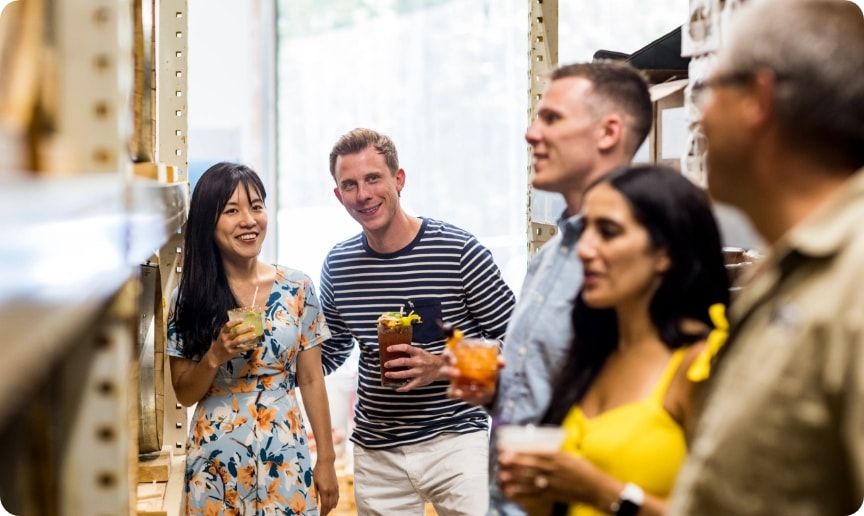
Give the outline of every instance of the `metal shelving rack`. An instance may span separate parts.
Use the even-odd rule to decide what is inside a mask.
[[[536,108],[549,81],[547,75],[558,65],[558,0],[529,0],[529,92],[528,125],[532,122],[536,114]],[[532,219],[532,205],[534,201],[534,191],[529,183],[527,211],[528,255],[529,259],[538,251],[540,247],[554,235],[557,230],[555,225],[537,221]],[[528,164],[527,177],[531,176],[531,149],[529,145],[528,150]]]
[[[154,0],[157,61],[155,157],[150,170],[169,171],[148,179],[136,176],[130,154],[133,84],[133,20],[129,2],[114,0],[18,0],[14,14],[25,32],[5,47],[21,57],[0,64],[28,62],[32,67],[0,69],[0,98],[0,148],[7,150],[0,158],[0,232],[5,242],[0,253],[0,324],[6,341],[0,367],[0,457],[7,466],[0,473],[0,497],[8,510],[24,515],[136,514],[139,368],[137,353],[141,264],[156,259],[160,265],[162,294],[176,282],[178,243],[188,204],[186,176],[186,0]],[[174,412],[166,411],[164,434],[174,443],[185,430],[185,415],[180,428]],[[23,101],[29,111],[18,109],[10,123],[10,103]]]

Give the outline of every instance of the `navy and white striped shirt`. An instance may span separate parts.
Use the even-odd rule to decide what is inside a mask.
[[[332,372],[346,360],[356,339],[360,348],[358,399],[352,441],[366,448],[381,449],[428,441],[443,433],[467,433],[487,429],[486,411],[446,397],[447,381],[439,381],[403,394],[381,386],[377,337],[377,319],[382,312],[397,311],[402,306],[421,315],[422,323],[414,326],[413,341],[428,352],[440,354],[444,347],[444,338],[435,321],[440,319],[454,324],[467,335],[502,339],[515,301],[513,294],[503,280],[490,252],[467,232],[444,222],[424,218],[416,238],[402,250],[388,254],[380,254],[371,249],[362,233],[335,246],[328,254],[322,271],[321,302],[332,336],[322,347],[325,374]]]

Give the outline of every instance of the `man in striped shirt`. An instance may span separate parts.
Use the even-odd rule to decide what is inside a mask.
[[[514,303],[514,296],[502,279],[489,251],[467,232],[444,222],[409,216],[400,206],[400,193],[405,183],[405,171],[399,167],[395,146],[390,138],[368,129],[355,129],[339,139],[330,154],[330,170],[336,183],[334,194],[363,229],[359,235],[335,246],[327,256],[322,273],[321,302],[333,337],[323,345],[325,373],[330,373],[345,361],[356,339],[360,348],[359,384],[354,433],[350,439],[355,443],[355,495],[359,514],[423,514],[425,500],[432,503],[439,514],[468,515],[484,514],[488,506],[488,417],[483,410],[447,397],[447,381],[439,377],[445,338],[436,324],[438,319],[452,323],[469,335],[502,340]],[[385,373],[388,378],[407,382],[395,390],[381,385],[376,320],[383,312],[398,311],[401,306],[418,314],[423,321],[415,327],[411,345],[397,344],[388,349],[410,355],[387,362],[386,368],[404,367],[408,370]]]

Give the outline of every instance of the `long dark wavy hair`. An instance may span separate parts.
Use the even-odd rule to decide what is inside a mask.
[[[681,325],[684,320],[702,321],[708,328],[712,327],[708,309],[714,303],[729,303],[729,281],[724,264],[720,235],[707,195],[676,171],[664,167],[636,166],[613,171],[589,186],[588,190],[600,184],[608,184],[624,196],[635,218],[648,232],[653,249],[665,249],[670,259],[670,267],[663,275],[661,282],[649,305],[650,318],[664,344],[671,350],[705,339],[707,332],[690,333]],[[574,337],[566,364],[555,385],[551,404],[544,418],[544,423],[560,424],[573,406],[581,401],[610,355],[618,346],[618,327],[614,309],[596,309],[585,305],[580,291],[572,313]]]
[[[252,169],[240,164],[221,162],[210,167],[199,179],[193,193],[186,227],[183,266],[173,319],[180,341],[182,355],[192,358],[203,356],[227,320],[227,310],[240,306],[228,284],[221,255],[214,238],[216,224],[228,201],[238,185],[242,185],[251,200],[253,191],[264,201],[266,197],[265,187],[259,177]]]

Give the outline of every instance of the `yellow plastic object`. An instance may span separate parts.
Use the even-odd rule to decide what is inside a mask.
[[[383,326],[388,328],[392,328],[397,326],[406,327],[410,326],[414,324],[418,324],[422,322],[420,316],[412,311],[412,312],[406,315],[401,312],[384,312],[378,319],[378,323]]]
[[[418,324],[422,322],[422,321],[419,315],[412,312],[407,315],[401,316],[400,319],[400,326],[410,326],[415,323]]]

